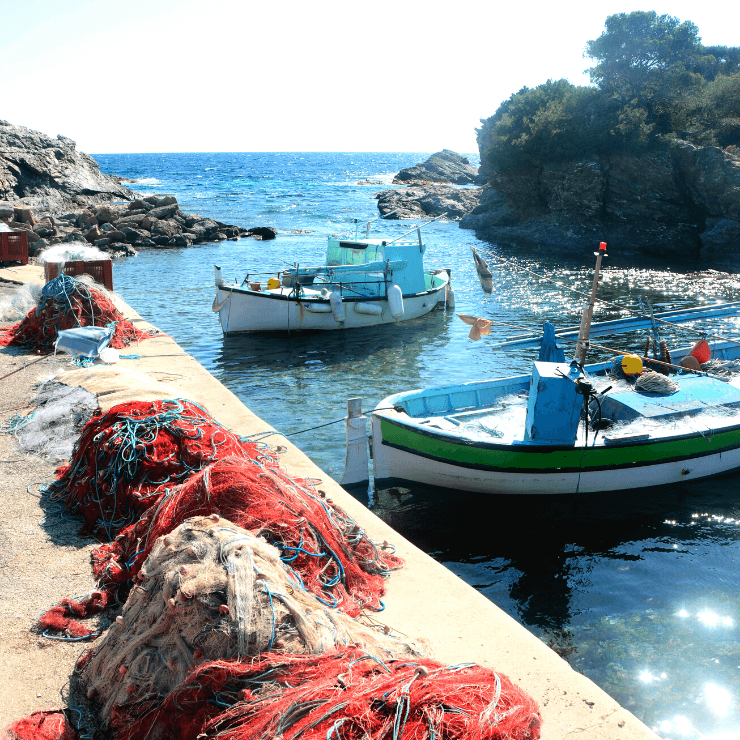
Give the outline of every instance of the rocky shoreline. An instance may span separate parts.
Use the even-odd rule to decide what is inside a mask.
[[[487,173],[493,184],[476,187],[481,178],[464,157],[445,150],[424,162],[400,172],[392,182],[402,186],[376,193],[380,214],[397,219],[435,217],[445,213],[448,219],[459,221],[460,228],[474,230],[477,238],[504,246],[571,254],[604,240],[615,245],[621,255],[655,257],[675,262],[699,262],[731,268],[740,260],[740,153],[715,147],[701,147],[676,139],[663,150],[637,155],[617,154],[607,158],[586,159],[538,169]],[[444,177],[449,178],[445,185],[439,181]],[[451,165],[456,156],[457,170]],[[462,187],[451,183],[466,182]]]
[[[111,257],[134,256],[139,249],[188,247],[199,243],[232,240],[248,237],[260,240],[274,239],[277,233],[276,229],[269,227],[246,228],[230,225],[196,214],[182,212],[175,197],[170,195],[155,195],[136,199],[125,205],[106,203],[69,212],[56,217],[47,215],[35,218],[31,207],[0,202],[0,224],[4,223],[12,230],[24,230],[27,234],[30,256],[36,256],[49,246],[62,243],[84,242],[108,253]]]
[[[108,253],[111,257],[134,256],[139,249],[189,247],[199,243],[241,239],[247,237],[262,240],[274,239],[278,230],[263,226],[248,228],[223,223],[199,214],[183,212],[173,195],[154,195],[143,197],[124,185],[126,178],[103,174],[93,158],[76,150],[75,141],[60,135],[54,139],[44,134],[0,120],[0,221],[7,229],[26,231],[30,256],[34,257],[50,245],[78,242],[88,244]]]

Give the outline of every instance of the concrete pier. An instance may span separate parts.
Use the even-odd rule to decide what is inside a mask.
[[[542,740],[645,740],[658,737],[635,717],[493,603],[391,529],[312,462],[300,449],[279,435],[267,437],[266,442],[287,447],[280,460],[289,475],[321,479],[320,488],[359,523],[374,541],[389,540],[407,564],[387,581],[386,610],[376,617],[400,634],[429,641],[435,659],[447,663],[476,662],[506,674],[539,702],[543,719]],[[274,431],[168,336],[159,334],[120,352],[140,355],[141,359],[121,360],[114,366],[97,365],[87,370],[72,370],[57,380],[83,386],[97,395],[104,411],[119,403],[147,398],[187,398],[199,402],[222,424],[242,436]],[[39,697],[34,677],[54,663],[55,676],[69,675],[74,667],[71,653],[33,638],[28,641],[25,658],[32,667],[23,676],[13,669],[14,661],[0,642],[0,685],[11,685],[15,700],[0,695],[0,727],[30,711],[60,702]],[[25,266],[0,269],[0,280],[17,282],[44,282],[40,267]],[[89,549],[80,548],[75,566],[88,583],[87,591],[94,586],[89,564]],[[124,313],[141,330],[156,330],[130,308]],[[70,568],[69,558],[49,565],[51,578],[55,567]],[[3,578],[12,578],[13,559],[4,568]],[[17,495],[17,491],[2,490],[0,496]]]

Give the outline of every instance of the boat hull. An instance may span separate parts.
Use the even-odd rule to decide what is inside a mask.
[[[445,488],[486,493],[519,494],[570,494],[627,490],[678,483],[716,475],[740,468],[740,424],[737,417],[718,417],[712,421],[686,425],[686,432],[651,436],[615,438],[605,445],[603,432],[595,445],[593,435],[589,440],[589,446],[540,444],[521,441],[510,442],[484,441],[454,430],[435,427],[441,419],[463,417],[493,409],[503,397],[525,396],[531,380],[530,374],[396,394],[381,401],[372,415],[373,471],[376,486],[389,479],[410,481]],[[740,344],[730,341],[712,343],[712,358],[729,361],[740,359]],[[586,370],[593,376],[605,375],[612,362],[586,365]],[[675,363],[690,353],[691,346],[673,351]]]
[[[459,441],[396,423],[385,416],[373,415],[373,459],[375,483],[382,485],[384,479],[401,479],[438,487],[485,493],[518,494],[571,494],[627,490],[675,483],[707,477],[740,468],[740,426],[712,432],[587,448],[579,447],[548,448],[532,445],[500,445]]]
[[[247,332],[314,331],[330,331],[360,328],[409,320],[425,315],[438,306],[444,307],[449,278],[447,271],[440,271],[434,275],[435,288],[420,293],[403,296],[403,316],[399,319],[393,318],[392,309],[385,297],[345,296],[342,301],[344,317],[342,321],[336,320],[329,299],[304,298],[300,300],[293,296],[265,291],[257,291],[237,286],[217,285],[214,308],[218,313],[224,335]]]

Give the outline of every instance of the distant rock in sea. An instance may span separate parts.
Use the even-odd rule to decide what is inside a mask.
[[[401,170],[393,179],[393,184],[441,183],[460,185],[483,185],[486,181],[471,164],[467,158],[449,149],[445,149],[432,155],[424,162]]]
[[[77,151],[75,142],[61,135],[54,139],[42,133],[0,120],[0,222],[13,231],[26,231],[29,256],[33,256],[54,243],[85,242],[107,252],[113,257],[136,255],[136,249],[186,247],[194,244],[250,237],[259,240],[274,239],[278,231],[272,227],[262,226],[247,228],[229,225],[200,215],[183,213],[173,195],[156,195],[141,197],[121,183],[134,180],[101,173],[98,165],[91,156]]]
[[[390,214],[389,219],[405,219],[425,217],[435,217],[445,214],[449,220],[458,220],[474,209],[479,203],[481,188],[457,188],[451,185],[429,184],[387,190],[377,193],[378,209],[382,217]]]
[[[468,159],[448,149],[444,149],[428,158],[425,162],[401,170],[393,179],[393,184],[407,186],[382,191],[375,194],[380,214],[392,219],[435,217],[445,214],[449,220],[458,220],[478,206],[481,188],[461,187],[483,182],[476,168],[471,165]]]
[[[30,257],[49,246],[62,243],[83,242],[109,253],[111,257],[134,256],[138,249],[188,247],[198,243],[231,240],[247,237],[259,240],[270,240],[276,237],[277,229],[263,226],[250,228],[233,226],[196,214],[187,214],[181,211],[175,197],[170,195],[152,195],[124,204],[100,204],[68,212],[61,215],[35,217],[31,207],[0,201],[0,221],[15,231],[26,231]]]

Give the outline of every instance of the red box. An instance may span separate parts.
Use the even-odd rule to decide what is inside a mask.
[[[0,232],[0,262],[9,261],[19,261],[24,265],[28,263],[27,231],[22,231],[4,232]]]
[[[62,272],[73,277],[82,274],[89,274],[98,283],[103,285],[108,290],[113,290],[112,266],[112,260],[98,260],[88,261],[76,260],[62,263],[48,262],[45,263],[45,278],[46,282],[50,281],[58,276],[60,271],[60,266]]]

